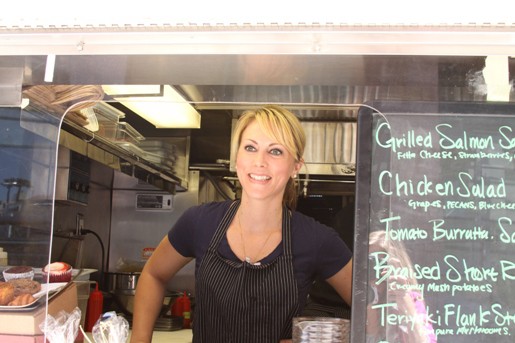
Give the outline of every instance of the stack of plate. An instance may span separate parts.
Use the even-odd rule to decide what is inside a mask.
[[[183,317],[177,316],[165,316],[157,318],[154,328],[154,330],[159,331],[172,331],[179,330],[183,329]]]
[[[345,319],[320,317],[298,317],[293,319],[293,343],[345,343],[349,342],[350,321]]]

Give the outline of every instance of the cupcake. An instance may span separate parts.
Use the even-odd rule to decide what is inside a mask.
[[[34,271],[32,267],[28,266],[15,266],[7,269],[3,271],[3,276],[6,282],[7,281],[14,279],[30,279],[32,280],[34,276]]]
[[[69,264],[62,262],[56,262],[46,265],[42,270],[44,280],[48,280],[50,283],[57,282],[69,282],[72,277],[72,268]]]

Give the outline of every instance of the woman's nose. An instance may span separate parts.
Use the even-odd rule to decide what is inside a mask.
[[[258,152],[255,157],[255,161],[254,161],[256,166],[263,167],[266,165],[266,157],[264,153],[260,152]]]

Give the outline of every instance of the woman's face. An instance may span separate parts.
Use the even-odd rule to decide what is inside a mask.
[[[257,122],[253,120],[242,133],[240,145],[237,152],[236,161],[237,174],[242,186],[244,193],[249,197],[257,199],[265,200],[277,199],[282,202],[283,194],[287,183],[291,177],[298,173],[302,163],[297,163],[294,158],[283,145],[269,137],[260,128]]]

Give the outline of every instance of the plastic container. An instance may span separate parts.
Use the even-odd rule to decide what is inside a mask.
[[[105,121],[103,122],[99,121],[99,129],[96,134],[108,140],[113,141],[117,138],[116,137],[118,129],[118,122]]]
[[[125,122],[115,122],[107,121],[105,122],[100,122],[99,125],[98,135],[106,139],[115,143],[121,144],[126,143],[131,144],[137,146],[145,139],[140,133],[129,124]]]
[[[164,151],[168,152],[175,153],[177,148],[176,145],[171,142],[166,141],[162,140],[153,139],[149,140],[145,140],[145,141],[141,143],[142,148],[151,152]]]
[[[165,159],[159,155],[157,154],[146,151],[143,151],[142,154],[143,157],[148,161],[155,164],[159,165],[163,164],[163,163]]]
[[[104,102],[100,102],[95,104],[92,108],[96,115],[98,121],[100,125],[104,123],[119,123],[120,119],[125,118],[125,113]]]
[[[346,319],[326,317],[297,317],[293,319],[293,332],[292,343],[348,343],[350,340],[350,321]]]
[[[138,144],[146,138],[143,136],[135,129],[129,124],[125,122],[119,122],[118,124],[118,128],[115,139],[116,142],[126,142],[131,143],[136,145],[140,145]]]

